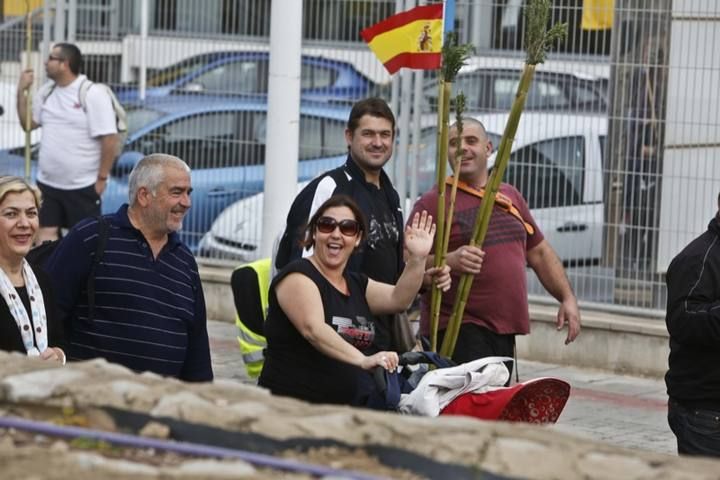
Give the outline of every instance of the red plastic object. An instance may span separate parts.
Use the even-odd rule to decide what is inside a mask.
[[[503,387],[484,393],[467,393],[459,396],[442,410],[441,415],[464,415],[482,419],[543,424],[556,422],[563,410],[570,394],[570,385],[565,381],[554,378],[539,378],[516,384],[510,387]]]

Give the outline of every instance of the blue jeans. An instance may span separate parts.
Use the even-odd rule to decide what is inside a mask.
[[[668,403],[668,422],[670,427],[677,439],[678,453],[682,455],[695,455],[720,457],[720,409],[707,410],[709,409],[686,408],[671,398]]]

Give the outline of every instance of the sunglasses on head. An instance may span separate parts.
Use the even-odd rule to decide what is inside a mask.
[[[349,237],[355,236],[359,233],[361,228],[358,221],[351,219],[347,219],[339,221],[331,217],[323,216],[316,221],[316,227],[319,232],[327,234],[333,232],[337,226],[342,234]]]

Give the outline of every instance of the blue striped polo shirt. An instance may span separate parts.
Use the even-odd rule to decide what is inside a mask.
[[[208,340],[205,303],[197,266],[193,255],[174,232],[169,234],[168,241],[156,259],[143,234],[129,223],[127,203],[114,214],[105,216],[110,226],[104,254],[95,274],[95,311],[93,321],[88,321],[87,279],[98,242],[98,220],[90,217],[77,224],[59,244],[47,262],[46,269],[51,277],[59,312],[67,330],[69,359],[81,360],[101,357],[136,371],[149,371],[190,381],[209,381],[213,379]]]

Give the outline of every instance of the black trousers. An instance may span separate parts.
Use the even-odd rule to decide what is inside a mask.
[[[499,334],[481,326],[471,323],[463,323],[460,328],[457,341],[452,359],[456,364],[465,363],[482,358],[490,356],[504,356],[514,358],[515,340],[515,334]],[[438,349],[442,344],[446,330],[438,331]],[[513,366],[513,362],[505,362],[512,378]]]

